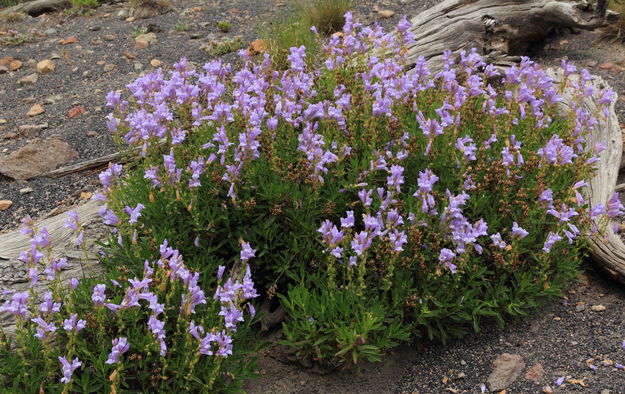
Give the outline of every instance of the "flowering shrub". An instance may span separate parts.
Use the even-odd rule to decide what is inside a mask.
[[[290,49],[290,69],[276,71],[267,56],[260,65],[248,59],[238,72],[217,60],[192,71],[182,59],[167,76],[160,69],[129,84],[129,97],[111,91],[106,101],[113,109],[106,123],[119,142],[141,153],[125,169],[113,164],[99,176],[103,186],[101,215],[114,233],[103,260],[112,284],[86,281],[74,290],[55,285],[40,318],[32,317],[35,295],[17,293],[4,309],[18,315],[18,352],[10,357],[15,367],[24,353],[44,349],[40,376],[26,375],[26,358],[13,375],[32,386],[54,376],[61,385],[93,380],[128,387],[234,387],[250,370],[245,356],[250,318],[244,318],[245,303],[256,295],[251,278],[263,295],[264,310],[279,305],[286,311],[283,342],[304,356],[331,367],[376,360],[402,340],[443,339],[479,329],[483,318],[504,322],[506,317],[522,315],[544,298],[558,295],[563,284],[576,274],[587,234],[601,231],[607,220],[623,212],[617,196],[591,210],[583,194],[603,146],[587,139],[599,115],[586,112],[581,100],[596,93],[606,107],[614,97],[612,91],[594,92],[588,72],[582,69],[579,78],[567,78],[577,70],[563,62],[566,79],[559,87],[529,58],[504,72],[484,63],[474,51],[462,53],[457,61],[447,52],[442,70],[432,74],[421,57],[412,70],[405,70],[407,47],[412,39],[405,18],[393,34],[384,34],[379,27],[363,27],[347,14],[343,32],[332,36],[324,46],[325,61],[316,69],[307,68],[305,47]],[[568,118],[557,113],[556,106],[564,89],[576,92]],[[72,334],[47,342],[63,317]],[[88,350],[93,341],[113,345],[97,356]],[[95,323],[90,337],[77,332],[82,320]],[[79,220],[71,216],[67,224],[81,236]],[[45,246],[35,235],[32,256]],[[203,296],[207,289],[216,289],[213,303]],[[227,266],[235,279],[222,280]],[[51,356],[64,358],[53,369]],[[92,303],[78,303],[78,294]],[[57,269],[50,259],[48,273]]]
[[[145,260],[141,271],[117,268],[117,275],[110,274],[100,280],[71,278],[67,283],[61,282],[60,271],[68,265],[67,260],[54,258],[46,227],[37,232],[30,220],[26,217],[24,232],[32,237],[32,248],[22,253],[20,260],[29,266],[29,291],[12,293],[0,310],[14,316],[16,323],[15,338],[4,335],[0,353],[0,374],[4,390],[33,392],[37,391],[68,392],[114,392],[125,389],[160,392],[178,388],[190,391],[205,389],[217,391],[237,390],[251,374],[251,365],[243,359],[250,346],[249,320],[254,316],[254,308],[247,301],[257,296],[248,266],[241,272],[235,272],[226,281],[223,277],[225,266],[217,271],[217,287],[213,299],[206,298],[201,286],[199,273],[187,268],[179,251],[169,246],[166,239],[159,247],[159,258],[154,262]],[[83,230],[75,211],[70,213],[65,225],[76,232],[77,244],[83,245]],[[248,243],[242,243],[243,249],[241,253],[243,265],[254,254]],[[35,285],[43,280],[48,290],[42,294],[35,292]]]
[[[503,324],[506,315],[522,315],[545,297],[557,295],[562,285],[575,274],[587,234],[599,231],[605,217],[618,215],[623,209],[616,197],[591,211],[583,195],[603,145],[587,139],[599,115],[586,112],[581,100],[597,93],[606,107],[614,97],[612,91],[594,92],[588,71],[582,70],[579,78],[568,78],[576,69],[563,61],[566,81],[559,87],[529,58],[503,72],[484,62],[474,51],[462,52],[457,62],[446,52],[443,69],[433,74],[422,57],[410,71],[404,67],[411,36],[407,20],[401,20],[395,33],[384,34],[379,27],[363,27],[347,14],[343,33],[332,36],[324,46],[325,60],[318,69],[307,68],[305,47],[291,48],[288,71],[274,71],[267,56],[259,66],[248,60],[239,72],[216,60],[197,71],[188,69],[183,58],[166,77],[160,70],[129,84],[130,97],[125,101],[117,91],[106,97],[114,112],[108,117],[108,128],[124,143],[140,150],[137,169],[121,180],[113,170],[102,183],[112,190],[103,216],[112,224],[121,223],[120,242],[137,243],[147,250],[162,238],[170,239],[183,251],[194,268],[210,274],[221,264],[230,264],[241,237],[259,247],[252,271],[269,301],[276,292],[287,312],[284,343],[298,348],[302,355],[333,366],[378,358],[401,339],[440,338],[465,334],[469,326],[478,331],[481,319],[492,318]],[[556,107],[565,88],[576,92],[570,117],[559,116]],[[132,223],[132,210],[141,204],[142,226]]]

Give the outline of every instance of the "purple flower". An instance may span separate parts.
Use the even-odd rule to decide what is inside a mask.
[[[106,285],[104,284],[98,284],[94,286],[93,291],[91,298],[95,306],[101,306],[103,305],[106,298],[105,297],[105,293]]]
[[[58,313],[60,310],[61,304],[59,303],[54,302],[52,295],[52,292],[46,292],[43,296],[43,301],[40,305],[40,312],[44,314],[53,313]]]
[[[12,295],[11,301],[6,301],[0,308],[0,312],[7,312],[22,319],[26,318],[28,311],[28,306],[29,292],[19,292]]]
[[[550,232],[549,233],[542,249],[544,251],[548,253],[549,253],[554,244],[559,241],[563,239],[561,236],[556,233]]]
[[[214,341],[216,342],[219,347],[216,353],[217,356],[228,357],[228,355],[232,355],[232,338],[223,330],[217,333],[214,337]]]
[[[490,236],[490,237],[493,242],[493,244],[503,250],[507,245],[506,242],[503,241],[499,232],[497,233]]]
[[[545,189],[540,195],[538,202],[546,202],[549,207],[551,207],[553,203],[553,193],[551,189]]]
[[[78,279],[76,278],[71,278],[69,281],[70,286],[70,290],[73,291],[75,290],[79,283]]]
[[[86,327],[86,321],[81,319],[82,320],[77,320],[77,314],[73,313],[70,315],[70,319],[64,319],[64,324],[63,326],[64,330],[69,331],[67,332],[73,331],[78,332],[80,331]]]
[[[255,256],[255,254],[256,250],[251,248],[248,242],[241,242],[241,246],[242,248],[240,253],[240,257],[243,262],[247,261],[251,258]]]
[[[354,226],[355,222],[354,215],[354,211],[347,211],[346,213],[346,217],[340,219],[342,229],[343,228],[350,228]]]
[[[404,167],[397,165],[392,165],[390,170],[390,174],[387,178],[387,184],[389,188],[395,188],[396,193],[399,193],[401,185],[404,183],[404,178],[403,174],[404,170]]]
[[[46,340],[49,337],[45,334],[56,332],[56,325],[52,322],[48,323],[39,316],[39,317],[31,319],[31,321],[37,324],[36,332],[35,337],[42,341]]]
[[[353,250],[357,256],[361,256],[371,245],[372,240],[369,236],[369,233],[365,231],[361,231],[353,236],[353,240],[351,242],[351,246]]]
[[[559,377],[555,382],[556,385],[558,386],[562,385],[565,379],[565,377]]]
[[[521,239],[525,238],[529,233],[524,229],[517,224],[517,222],[513,222],[512,230],[511,235],[516,238]]]
[[[453,275],[456,273],[456,265],[450,262],[457,256],[454,252],[449,249],[445,248],[444,248],[440,250],[439,261],[443,262],[445,267],[449,268]]]
[[[404,250],[403,245],[407,243],[407,237],[404,231],[399,232],[396,228],[393,233],[389,233],[389,239],[391,243],[393,246],[393,250],[397,252],[402,251]]]
[[[544,159],[545,159],[548,164],[561,165],[568,164],[572,164],[572,159],[578,156],[574,152],[573,148],[565,144],[561,138],[555,134],[554,134],[548,142],[546,146],[537,150],[537,154]]]
[[[354,267],[357,263],[357,257],[355,256],[350,256],[349,259],[348,263],[349,267]]]
[[[67,213],[68,218],[64,220],[64,227],[76,231],[80,225],[77,212],[73,210]]]
[[[220,265],[218,268],[217,279],[220,280],[222,279],[223,275],[224,272],[226,267]]]
[[[464,157],[466,161],[476,160],[475,154],[477,150],[472,138],[471,139],[468,135],[462,138],[458,138],[455,147],[462,152]]]
[[[371,197],[373,190],[368,191],[364,189],[362,189],[358,192],[358,196],[364,206],[369,206],[371,205],[373,201]]]
[[[129,218],[128,222],[132,224],[136,223],[140,215],[141,217],[141,211],[145,208],[143,204],[139,203],[138,203],[136,207],[133,209],[127,205],[124,209],[125,213],[129,216]]]
[[[154,336],[155,336],[160,347],[160,355],[165,357],[167,348],[165,343],[165,339],[166,335],[164,327],[166,323],[157,319],[155,315],[151,315],[147,323],[148,327]]]
[[[611,218],[614,218],[623,214],[625,208],[621,203],[619,199],[619,195],[616,191],[611,197],[608,203],[607,216]]]
[[[58,357],[58,358],[62,365],[63,377],[60,381],[66,384],[70,382],[74,371],[82,365],[82,364],[76,356],[70,365],[69,361],[64,357]]]
[[[201,354],[205,355],[209,355],[209,356],[214,354],[211,347],[212,343],[216,341],[218,337],[211,333],[208,333],[205,337],[200,340],[200,343],[198,353]],[[202,331],[203,333],[203,328]]]
[[[130,346],[127,342],[127,337],[120,337],[112,340],[112,348],[111,352],[108,357],[106,364],[114,364],[120,362],[119,358],[123,353],[127,352]]]

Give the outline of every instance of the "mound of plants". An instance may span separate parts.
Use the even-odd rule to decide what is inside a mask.
[[[113,164],[99,176],[104,189],[94,197],[104,201],[100,213],[113,235],[100,256],[105,276],[61,283],[57,274],[67,262],[53,257],[45,231],[26,222],[33,246],[21,258],[29,266],[31,281],[48,281],[50,293],[18,292],[1,308],[17,317],[16,337],[7,337],[0,353],[0,376],[5,387],[86,392],[164,390],[236,391],[253,372],[253,351],[256,345],[256,310],[285,309],[283,342],[302,356],[332,369],[380,359],[388,350],[405,341],[443,340],[479,330],[485,320],[503,322],[526,313],[546,299],[559,295],[563,285],[576,275],[588,234],[597,233],[623,209],[616,196],[591,210],[584,195],[603,144],[589,140],[589,133],[603,114],[588,113],[581,102],[596,93],[606,109],[615,94],[594,91],[587,70],[572,78],[575,68],[564,61],[565,81],[559,86],[529,58],[503,72],[485,63],[474,51],[462,52],[457,60],[446,52],[444,67],[432,73],[422,57],[410,71],[404,67],[412,35],[404,18],[395,32],[386,34],[378,27],[362,27],[348,12],[343,30],[323,43],[323,62],[309,69],[304,46],[290,49],[288,70],[276,71],[267,55],[259,65],[247,58],[237,71],[217,59],[194,71],[183,58],[168,74],[159,69],[127,85],[128,91],[108,93],[108,128],[127,151],[130,161],[125,167]],[[565,88],[576,92],[567,117],[556,109]],[[82,245],[83,229],[75,214],[66,221]]]

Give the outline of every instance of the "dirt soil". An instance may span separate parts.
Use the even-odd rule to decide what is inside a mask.
[[[198,67],[213,58],[200,48],[207,42],[240,35],[244,46],[258,37],[258,28],[286,8],[283,0],[258,0],[196,1],[172,0],[173,12],[147,19],[127,20],[123,13],[127,3],[104,4],[90,16],[70,16],[62,10],[45,14],[19,22],[1,22],[0,39],[21,33],[30,35],[31,41],[15,46],[0,46],[0,59],[9,56],[22,62],[21,69],[0,74],[0,157],[14,152],[35,138],[45,139],[55,136],[68,143],[79,155],[63,165],[79,163],[115,152],[117,147],[106,130],[104,98],[109,90],[120,89],[143,73],[162,67],[167,69],[184,55]],[[382,363],[363,365],[359,371],[342,371],[325,375],[290,362],[288,354],[278,344],[268,347],[260,353],[259,379],[248,383],[247,390],[252,393],[398,393],[478,392],[493,369],[492,362],[503,353],[520,354],[524,362],[520,377],[508,386],[508,393],[534,393],[549,389],[555,392],[625,393],[625,371],[614,367],[618,363],[625,364],[625,350],[621,345],[625,338],[625,289],[587,263],[580,281],[568,287],[565,299],[552,302],[532,317],[508,325],[503,329],[493,326],[485,327],[482,332],[445,345],[425,343],[419,349],[403,346],[387,356]],[[11,200],[13,204],[7,211],[0,211],[0,233],[15,228],[23,215],[41,216],[47,212],[80,203],[97,187],[97,169],[59,178],[42,178],[20,181],[0,176],[0,200]],[[536,44],[529,55],[540,63],[553,67],[564,57],[607,80],[618,95],[625,95],[625,44],[600,42],[597,32],[557,32],[545,42]],[[355,14],[364,23],[378,22],[388,28],[398,22],[401,15],[413,16],[436,2],[420,0],[389,0],[385,1],[356,1]],[[37,62],[52,59],[57,65],[52,73],[39,76],[33,85],[18,85],[20,79],[36,72]],[[156,40],[143,49],[135,48],[135,35],[144,31],[154,32]],[[625,118],[625,101],[619,97],[616,108],[621,124]],[[26,115],[34,104],[42,104],[44,113],[31,117]],[[216,24],[221,21],[231,21],[232,31],[220,33]],[[382,9],[396,11],[392,18],[382,18],[377,12]],[[70,118],[70,110],[83,106],[86,112]],[[237,62],[236,55],[228,54],[225,60]],[[59,44],[73,37],[77,38],[74,43]],[[562,385],[555,384],[559,377],[565,377]],[[271,337],[279,338],[280,332],[274,332]],[[526,375],[532,366],[535,373]]]

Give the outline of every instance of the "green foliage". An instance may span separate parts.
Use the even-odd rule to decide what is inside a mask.
[[[268,42],[270,56],[275,67],[279,70],[289,68],[287,58],[291,47],[306,47],[307,55],[307,63],[311,66],[316,62],[321,47],[318,37],[310,30],[314,26],[320,34],[326,35],[339,31],[345,22],[344,15],[353,5],[351,0],[324,0],[302,1],[298,0],[291,3],[290,12],[277,16],[274,20],[263,26],[260,36]]]
[[[237,36],[233,37],[227,37],[217,40],[212,40],[207,43],[200,48],[207,52],[210,56],[215,57],[227,54],[239,50],[243,45],[243,40],[242,36]]]
[[[133,31],[133,35],[134,37],[138,37],[140,35],[148,33],[148,28],[143,26],[137,26]]]
[[[298,13],[307,26],[315,26],[319,33],[328,35],[341,30],[345,22],[344,14],[353,8],[353,0],[311,0],[309,1],[297,0],[295,6]]]
[[[71,14],[85,15],[89,15],[93,13],[95,8],[99,8],[100,4],[98,0],[69,0],[71,7],[67,12]]]
[[[11,6],[18,4],[18,0],[0,0],[0,8],[3,8]]]
[[[0,37],[0,47],[4,47],[17,46],[27,42],[34,42],[36,39],[32,34],[28,33],[20,34],[14,36]]]
[[[323,280],[320,278],[307,278],[306,283],[290,288],[286,295],[279,296],[290,320],[284,327],[284,344],[298,350],[298,356],[309,357],[321,364],[331,368],[338,368],[363,362],[379,361],[387,350],[396,347],[399,343],[408,341],[411,335],[411,323],[402,321],[403,301],[405,294],[401,294],[402,289],[397,289],[395,294],[390,295],[391,302],[385,298],[381,298],[373,292],[364,296],[351,289],[331,292],[322,285],[317,288],[309,289],[314,282]]]
[[[608,9],[618,13],[618,17],[613,20],[606,26],[601,30],[602,36],[607,39],[617,41],[625,41],[625,2],[622,0],[610,0],[608,4]]]
[[[182,32],[188,31],[190,28],[190,24],[185,21],[179,21],[174,25],[174,29],[177,31]]]
[[[226,33],[230,31],[232,26],[230,22],[228,21],[219,21],[217,25],[218,30],[224,33]]]

